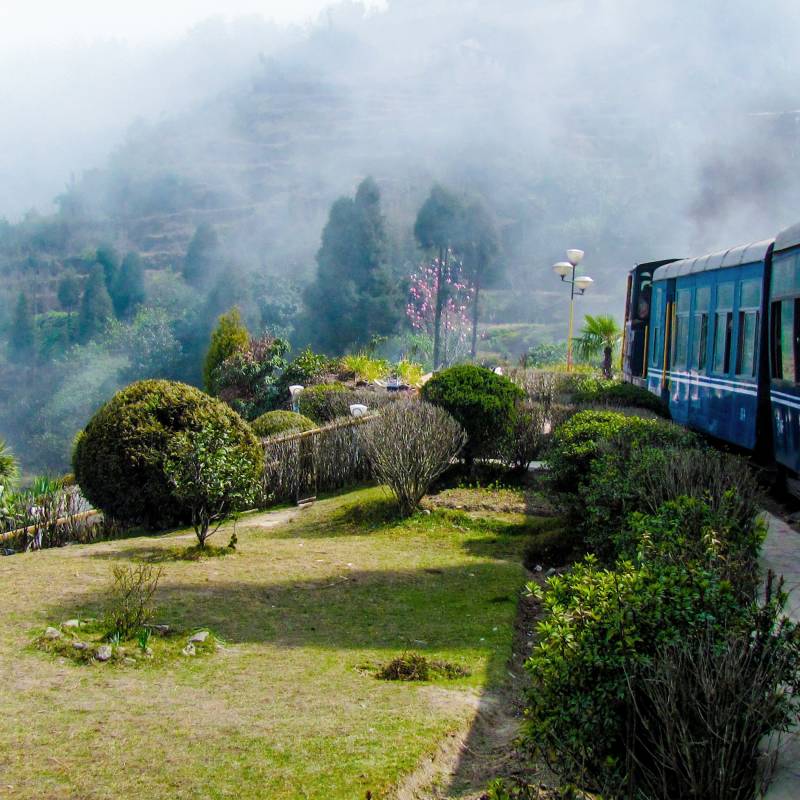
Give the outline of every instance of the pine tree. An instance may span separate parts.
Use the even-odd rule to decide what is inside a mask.
[[[123,260],[111,293],[112,301],[116,315],[120,318],[127,318],[131,317],[139,305],[145,301],[144,269],[141,259],[137,253],[129,252]]]
[[[112,246],[108,245],[103,245],[96,250],[95,259],[96,263],[102,266],[106,288],[110,293],[116,281],[119,270],[120,263],[119,256]]]
[[[232,355],[247,348],[250,340],[248,331],[242,320],[239,309],[235,307],[219,317],[216,327],[212,333],[205,359],[203,373],[206,390],[211,394],[216,394],[215,373],[218,366]]]
[[[318,267],[317,280],[308,289],[305,296],[312,338],[316,346],[329,352],[339,353],[352,346],[366,345],[374,335],[389,335],[395,331],[401,318],[403,305],[398,283],[392,276],[387,261],[388,239],[380,204],[380,191],[373,178],[367,178],[359,185],[354,199],[341,197],[333,205],[322,238],[321,246],[317,256]]]
[[[474,200],[467,205],[464,211],[462,230],[458,247],[462,254],[464,267],[474,290],[474,297],[472,305],[472,330],[471,355],[474,360],[477,353],[477,335],[479,312],[480,289],[497,277],[497,255],[499,251],[499,241],[494,221],[485,205],[479,200]]]
[[[25,292],[20,292],[18,297],[13,316],[9,338],[9,356],[14,362],[22,363],[31,359],[35,352],[35,329],[33,317]]]
[[[191,285],[197,287],[202,287],[207,285],[215,270],[216,265],[220,257],[220,248],[218,238],[213,227],[206,222],[198,226],[190,243],[184,260],[183,271],[185,280]]]
[[[86,285],[79,310],[78,327],[78,335],[81,342],[86,342],[99,333],[105,328],[107,320],[113,316],[113,305],[105,284],[105,275],[102,265],[98,264],[93,269]]]

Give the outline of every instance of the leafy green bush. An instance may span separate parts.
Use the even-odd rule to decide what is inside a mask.
[[[360,352],[359,353],[346,356],[341,359],[342,366],[345,370],[352,373],[356,381],[360,381],[371,383],[388,376],[390,369],[388,361],[371,357],[368,353]]]
[[[264,438],[280,434],[296,432],[302,432],[314,429],[318,426],[313,420],[301,414],[289,411],[272,411],[264,414],[250,424],[257,437]]]
[[[216,372],[221,364],[236,353],[245,351],[248,346],[250,339],[247,329],[243,322],[238,308],[234,307],[218,318],[216,327],[212,333],[208,350],[205,357],[203,370],[204,384],[207,390],[214,395],[217,391]]]
[[[260,443],[246,423],[224,403],[188,385],[162,380],[150,380],[136,383],[119,392],[97,411],[77,440],[73,456],[74,473],[84,495],[94,506],[113,518],[153,526],[168,526],[190,519],[191,509],[178,499],[165,468],[165,462],[180,435],[206,430],[226,436],[237,454],[251,464],[255,473],[263,467],[263,453]]]
[[[353,402],[350,390],[343,384],[338,383],[320,384],[308,387],[299,396],[299,407],[300,413],[318,424],[324,424],[337,418],[349,415],[349,405]]]
[[[616,790],[626,777],[626,746],[630,739],[633,708],[629,691],[629,680],[634,680],[639,669],[649,664],[661,647],[673,645],[709,628],[723,628],[736,621],[740,609],[729,583],[704,569],[688,570],[680,566],[656,564],[637,567],[626,561],[615,570],[600,569],[591,555],[565,576],[550,578],[543,602],[548,615],[538,624],[538,642],[526,666],[531,676],[525,736],[566,778],[594,790]],[[531,584],[530,589],[542,597],[538,584]]]
[[[575,388],[572,399],[575,404],[582,405],[602,405],[620,407],[640,408],[649,410],[667,419],[671,416],[667,405],[660,398],[643,388],[629,383],[608,379],[589,377],[580,381]]]
[[[325,382],[326,376],[338,373],[340,366],[338,360],[332,359],[322,354],[316,353],[308,347],[292,359],[284,371],[279,382],[279,387],[282,392],[282,400],[288,393],[288,387],[292,385],[299,385],[308,386]]]
[[[698,441],[695,435],[683,428],[665,421],[645,419],[610,411],[587,410],[575,414],[555,430],[547,458],[551,485],[556,491],[576,495],[582,482],[587,479],[592,462],[609,450],[624,446],[626,453],[643,446],[665,447],[670,446],[691,447]],[[608,447],[612,440],[616,445]]]
[[[713,507],[708,499],[683,496],[664,503],[655,513],[634,512],[629,517],[622,532],[617,536],[616,547],[619,554],[647,563],[681,564],[709,569],[730,582],[744,603],[752,600],[758,579],[758,554],[765,535],[764,524],[753,516],[745,525],[740,525],[729,511],[730,506],[739,505],[736,488],[728,490],[720,506]]]
[[[460,423],[467,433],[468,440],[464,450],[465,459],[469,463],[476,457],[497,454],[510,434],[517,414],[517,404],[524,396],[523,391],[507,378],[482,367],[471,365],[458,365],[439,372],[426,383],[422,390],[422,396],[426,400],[445,409]]]
[[[206,540],[218,530],[227,515],[233,512],[244,510],[254,502],[263,467],[246,449],[242,448],[236,435],[229,429],[206,425],[199,431],[182,431],[172,438],[164,465],[164,469],[172,486],[175,498],[187,508],[201,549],[205,547]]]

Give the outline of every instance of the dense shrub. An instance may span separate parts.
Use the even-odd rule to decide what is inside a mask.
[[[278,404],[279,399],[278,376],[286,366],[284,356],[288,348],[288,341],[266,335],[258,339],[251,339],[246,347],[225,358],[212,372],[216,394],[246,419],[253,419]]]
[[[578,485],[580,517],[577,523],[582,531],[588,548],[610,563],[622,555],[632,558],[639,546],[638,538],[628,529],[628,516],[635,512],[656,513],[668,502],[684,496],[701,499],[715,516],[715,523],[708,522],[705,528],[718,530],[734,540],[730,545],[740,552],[741,557],[754,562],[761,539],[755,520],[759,507],[760,492],[753,473],[743,459],[723,454],[709,448],[642,446],[641,439],[632,443],[623,438],[624,431],[600,447],[603,453],[591,463],[586,478]],[[692,533],[700,537],[702,528],[694,528]]]
[[[691,567],[698,566],[712,570],[733,585],[743,602],[752,601],[758,578],[758,554],[765,535],[764,524],[753,517],[743,526],[727,510],[728,502],[714,508],[707,499],[682,496],[665,503],[653,514],[633,512],[615,541],[617,553],[647,563],[681,563]],[[738,503],[735,488],[725,493],[730,504]]]
[[[551,485],[557,492],[576,493],[582,482],[586,480],[593,461],[607,452],[622,448],[627,453],[644,446],[665,447],[692,447],[698,442],[697,437],[685,429],[665,421],[645,419],[612,411],[602,411],[586,410],[573,415],[555,430],[547,457]]]
[[[285,400],[288,396],[288,386],[295,385],[310,386],[326,382],[333,375],[338,374],[340,367],[339,362],[324,355],[316,353],[309,347],[299,353],[287,366],[278,382],[279,400]]]
[[[264,438],[280,434],[309,431],[317,427],[316,422],[301,414],[289,411],[272,411],[264,414],[250,424],[257,437]]]
[[[660,398],[645,389],[629,383],[607,379],[589,377],[580,381],[575,388],[572,397],[574,403],[580,405],[603,405],[617,407],[642,408],[653,412],[665,418],[670,418],[669,408]]]
[[[318,424],[324,424],[337,418],[349,415],[349,405],[353,402],[350,391],[344,384],[338,383],[320,384],[308,387],[302,392],[299,398],[299,407],[300,413]]]
[[[733,623],[741,612],[730,585],[709,571],[662,564],[638,566],[622,562],[616,570],[599,569],[591,556],[564,576],[551,578],[543,601],[548,615],[538,626],[538,642],[526,666],[533,680],[528,696],[527,740],[549,760],[563,777],[596,790],[616,790],[625,778],[627,748],[633,711],[627,683],[642,667],[650,663],[660,648],[673,645],[710,628],[723,628]]]
[[[466,438],[463,429],[446,411],[426,402],[403,400],[387,406],[375,421],[362,431],[362,439],[375,477],[390,488],[398,502],[401,514],[405,516],[414,511],[434,480],[443,473],[464,444]]]
[[[785,599],[780,587],[773,593],[772,580],[768,580],[765,603],[751,606],[741,627],[720,632],[711,628],[698,637],[660,648],[653,660],[641,670],[632,688],[636,712],[630,781],[642,796],[656,798],[702,798],[706,800],[753,800],[763,780],[762,763],[769,769],[769,757],[763,758],[765,746],[775,752],[777,736],[795,723],[800,706],[800,639],[797,627],[782,616]]]
[[[260,471],[263,460],[262,446],[246,423],[223,402],[210,397],[194,387],[164,380],[150,380],[136,383],[119,392],[97,411],[77,440],[73,458],[75,476],[86,498],[97,508],[117,519],[153,526],[168,526],[190,519],[190,508],[178,500],[165,469],[165,462],[179,435],[204,430],[229,436],[235,452],[251,463],[255,471]]]
[[[507,378],[482,367],[471,365],[459,365],[442,371],[432,377],[422,389],[422,395],[425,400],[444,409],[453,416],[466,432],[468,437],[464,452],[465,459],[470,462],[477,457],[497,454],[511,433],[517,412],[517,404],[524,396],[523,391]]]

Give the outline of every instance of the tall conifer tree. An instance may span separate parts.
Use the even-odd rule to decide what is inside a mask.
[[[20,291],[14,311],[9,338],[9,356],[14,362],[22,363],[32,358],[35,352],[35,329],[34,322],[27,297],[24,292]]]
[[[78,327],[78,334],[81,341],[86,342],[99,333],[105,328],[107,320],[113,316],[113,305],[105,283],[105,274],[102,266],[98,264],[93,269],[86,285],[79,310]]]

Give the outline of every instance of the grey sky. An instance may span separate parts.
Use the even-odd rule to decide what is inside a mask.
[[[0,0],[0,47],[14,49],[42,45],[64,44],[77,41],[88,42],[100,39],[126,39],[133,42],[156,41],[175,37],[210,16],[235,17],[255,14],[283,23],[303,22],[318,15],[333,0],[139,0],[132,2],[117,0]],[[380,5],[380,0],[367,0],[364,5]]]

